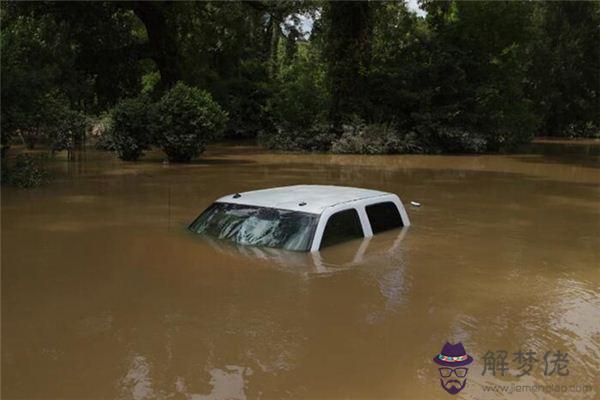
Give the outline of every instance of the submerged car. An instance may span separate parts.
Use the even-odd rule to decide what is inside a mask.
[[[231,194],[218,199],[199,216],[188,228],[193,232],[243,245],[260,246],[296,251],[317,251],[322,248],[357,238],[368,237],[386,230],[409,226],[410,222],[402,202],[395,194],[373,190],[349,187],[318,185],[297,185]]]

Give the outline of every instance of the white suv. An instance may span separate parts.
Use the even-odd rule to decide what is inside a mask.
[[[409,226],[410,222],[403,204],[395,194],[372,190],[348,187],[316,185],[295,185],[233,194],[220,198],[202,213],[188,228],[192,231],[244,245],[263,246],[296,251],[317,251],[321,248],[357,238],[368,237],[385,230]]]

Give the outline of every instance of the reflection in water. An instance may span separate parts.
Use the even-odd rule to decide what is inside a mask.
[[[303,275],[312,274],[322,274],[339,272],[349,268],[375,262],[381,258],[398,256],[400,252],[400,244],[409,229],[407,228],[393,230],[376,236],[352,241],[324,249],[318,252],[306,252],[288,251],[275,248],[237,245],[227,241],[216,239],[206,235],[196,236],[210,245],[214,250],[224,254],[230,254],[234,253],[246,259],[257,259],[263,261],[265,265],[272,266],[278,269]]]
[[[592,372],[594,367],[598,368],[598,362],[600,358],[600,331],[597,326],[600,319],[600,297],[594,288],[588,288],[580,282],[570,279],[561,279],[557,284],[557,297],[556,312],[551,316],[554,320],[550,323],[555,329],[547,334],[555,334],[567,336],[573,348],[572,361],[575,364],[589,367]]]
[[[152,388],[150,376],[150,367],[145,357],[137,355],[132,358],[130,367],[126,375],[122,380],[121,385],[123,392],[123,398],[131,398],[135,400],[151,399],[156,397],[156,394]]]
[[[136,164],[122,163],[103,153],[89,152],[83,161],[72,164],[56,161],[57,179],[47,187],[28,191],[2,188],[2,398],[183,398],[187,399],[380,398],[438,399],[442,394],[431,357],[447,341],[462,341],[475,360],[469,373],[469,383],[460,395],[467,399],[514,398],[504,394],[484,394],[482,386],[489,383],[550,384],[592,384],[596,388],[588,394],[523,394],[522,398],[597,398],[600,393],[600,262],[599,151],[587,149],[579,155],[571,146],[564,157],[554,144],[551,153],[499,156],[354,156],[270,154],[254,147],[214,146],[203,161],[186,166],[162,165],[158,153]],[[316,254],[236,246],[187,233],[185,227],[201,210],[226,193],[301,183],[334,184],[365,187],[398,193],[405,203],[420,201],[422,208],[409,208],[411,227],[328,248]],[[569,376],[561,381],[543,375],[543,365],[524,378],[482,376],[481,356],[488,350],[516,351],[522,348],[542,353],[557,349],[570,353]]]
[[[178,386],[180,393],[186,394],[186,397],[192,400],[219,400],[223,399],[238,400],[246,399],[246,396],[244,392],[244,375],[251,375],[251,369],[247,369],[235,366],[226,366],[225,369],[220,369],[216,368],[210,371],[212,390],[209,394],[205,395],[199,394],[190,394],[185,392],[185,384],[181,382],[181,386]]]

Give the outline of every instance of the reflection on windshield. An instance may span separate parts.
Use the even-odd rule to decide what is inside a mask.
[[[251,206],[225,203],[214,203],[191,224],[190,231],[206,234],[216,238],[227,240],[243,245],[264,246],[296,251],[309,251],[317,221],[318,215],[293,211]]]

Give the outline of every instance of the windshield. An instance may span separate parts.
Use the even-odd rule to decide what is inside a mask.
[[[214,203],[199,216],[189,227],[191,231],[234,242],[238,244],[279,248],[296,251],[309,251],[318,218],[318,215],[287,210],[225,203]]]

